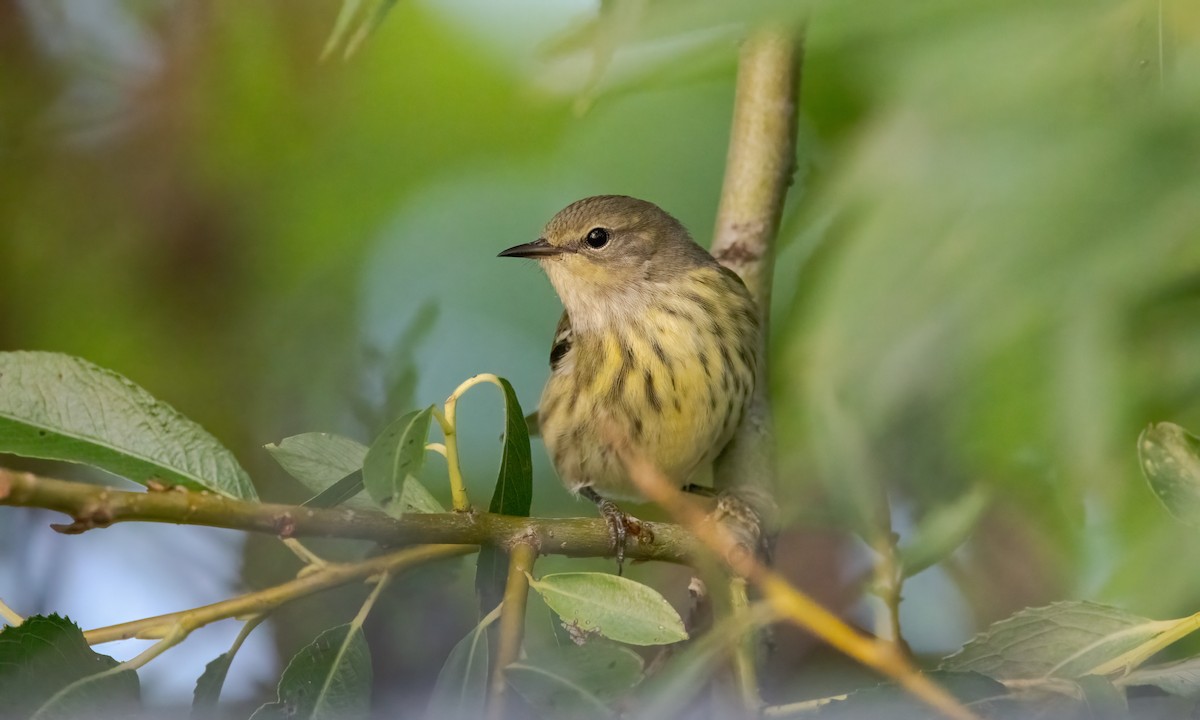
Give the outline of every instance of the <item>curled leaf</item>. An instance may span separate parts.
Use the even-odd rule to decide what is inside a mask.
[[[1170,514],[1180,521],[1193,526],[1200,526],[1200,439],[1187,432],[1184,428],[1169,422],[1161,422],[1147,427],[1140,435],[1138,441],[1138,452],[1141,469],[1154,493]]]

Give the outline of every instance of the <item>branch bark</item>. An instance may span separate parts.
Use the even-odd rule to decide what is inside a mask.
[[[774,443],[768,396],[766,352],[774,259],[774,244],[785,198],[795,167],[795,139],[802,47],[792,28],[767,27],[754,32],[742,45],[727,165],[712,246],[713,257],[740,275],[757,302],[762,333],[755,394],[737,433],[714,467],[714,483],[718,490],[735,492],[755,513],[762,524],[774,525]]]
[[[505,673],[507,666],[519,659],[524,635],[529,586],[528,579],[537,556],[537,550],[531,545],[521,542],[516,544],[510,552],[508,573],[497,637],[498,645],[493,660],[487,704],[487,717],[491,720],[502,720],[506,715],[506,696],[508,684]]]
[[[612,555],[611,541],[604,521],[598,518],[541,519],[485,513],[408,514],[397,520],[381,513],[338,508],[328,509],[236,500],[211,494],[179,491],[135,492],[20,473],[0,468],[0,505],[35,507],[63,512],[73,519],[69,524],[51,526],[61,533],[75,534],[121,522],[136,521],[196,525],[267,533],[285,537],[331,537],[368,540],[390,545],[427,544],[491,545],[509,550],[516,542],[532,543],[539,553],[583,557],[600,557]],[[648,523],[654,540],[630,545],[625,555],[632,559],[687,563],[698,547],[690,533],[671,523]]]

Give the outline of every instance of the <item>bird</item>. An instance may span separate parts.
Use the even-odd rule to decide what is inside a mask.
[[[620,571],[630,530],[635,535],[640,525],[613,501],[645,501],[620,458],[621,445],[650,463],[664,477],[682,489],[728,445],[752,397],[759,359],[760,329],[756,304],[742,280],[696,243],[681,222],[652,202],[621,195],[598,195],[573,202],[551,218],[538,239],[506,249],[498,256],[535,259],[548,277],[564,307],[554,335],[549,358],[550,372],[537,409],[538,428],[557,474],[568,490],[595,503],[609,530]]]

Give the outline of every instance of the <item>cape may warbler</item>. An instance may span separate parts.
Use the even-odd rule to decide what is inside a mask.
[[[655,465],[662,474],[681,486],[719,454],[734,433],[752,393],[759,345],[759,327],[754,302],[740,279],[694,242],[680,222],[652,203],[625,196],[595,196],[571,204],[549,221],[538,240],[504,250],[500,256],[537,259],[566,308],[557,327],[550,355],[551,374],[541,398],[538,414],[540,431],[559,476],[568,489],[596,502],[609,526],[619,560],[623,557],[627,518],[610,499],[642,500],[614,447],[614,438]]]

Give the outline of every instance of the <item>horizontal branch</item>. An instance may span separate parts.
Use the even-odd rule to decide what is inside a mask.
[[[267,533],[285,537],[328,537],[369,540],[389,545],[430,544],[491,545],[507,549],[519,540],[534,545],[540,553],[582,557],[612,556],[611,540],[605,522],[598,518],[527,518],[476,512],[435,514],[407,514],[398,520],[382,513],[341,508],[313,508],[290,505],[242,501],[212,494],[177,490],[136,492],[49,478],[0,468],[0,505],[43,508],[64,513],[72,518],[71,524],[51,526],[60,533],[75,534],[121,522],[135,521],[195,525]],[[625,551],[630,559],[686,563],[699,547],[690,533],[671,523],[646,522],[651,533]]]

